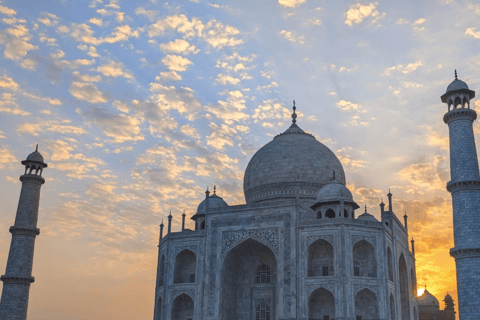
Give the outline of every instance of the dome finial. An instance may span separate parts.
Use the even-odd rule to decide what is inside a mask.
[[[365,203],[365,212],[367,212],[367,207]]]
[[[335,175],[335,170],[333,170],[333,180],[335,181],[336,180]]]
[[[216,193],[216,185],[214,185],[214,196]]]
[[[36,148],[35,151],[38,152],[38,144],[36,144]]]
[[[209,197],[210,192],[208,188],[208,187],[207,185],[207,189],[205,193],[207,198]]]
[[[293,108],[292,119],[292,123],[295,124],[296,122],[297,115],[295,111],[296,111],[295,100],[293,100]]]
[[[455,79],[458,80],[457,74],[457,70],[455,68]]]

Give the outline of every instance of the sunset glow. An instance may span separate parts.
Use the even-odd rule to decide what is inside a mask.
[[[38,145],[48,167],[42,173],[47,182],[42,187],[35,255],[29,309],[29,319],[153,319],[159,224],[172,211],[174,232],[180,229],[182,212],[187,213],[187,228],[193,228],[192,216],[209,186],[216,185],[218,194],[230,205],[245,203],[243,192],[243,173],[254,152],[291,124],[292,99],[296,101],[298,125],[334,151],[345,169],[347,185],[359,205],[380,220],[380,203],[391,188],[394,210],[401,222],[406,211],[410,238],[415,244],[418,295],[422,294],[425,286],[441,302],[448,291],[458,305],[454,259],[448,253],[453,244],[451,196],[444,187],[450,179],[448,129],[442,119],[448,107],[439,101],[457,68],[459,78],[480,94],[480,6],[473,1],[440,0],[388,2],[348,2],[300,0],[257,1],[187,1],[63,0],[53,1],[0,1],[0,182],[0,268],[3,275],[10,243],[9,227],[13,225],[21,184],[18,178],[24,171],[20,162]],[[476,141],[480,143],[480,124],[475,122]],[[480,111],[480,99],[472,99],[472,108]]]

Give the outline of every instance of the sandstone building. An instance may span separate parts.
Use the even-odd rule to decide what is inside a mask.
[[[447,293],[443,301],[445,302],[445,306],[444,310],[440,310],[439,302],[437,298],[430,293],[426,288],[423,294],[418,297],[419,315],[419,320],[455,320],[455,314],[454,303],[452,297]]]

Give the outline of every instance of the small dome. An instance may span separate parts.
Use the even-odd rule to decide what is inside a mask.
[[[346,200],[353,201],[353,196],[349,189],[337,180],[333,180],[333,181],[326,185],[320,189],[317,195],[317,202],[320,202],[328,200],[337,200],[342,199]]]
[[[378,221],[374,216],[370,214],[366,211],[356,219],[367,221],[371,221],[378,222]]]
[[[447,88],[446,92],[458,90],[463,89],[469,89],[467,84],[463,81],[456,78],[455,80],[451,82]]]
[[[43,163],[44,160],[42,155],[36,150],[35,151],[28,155],[26,160],[28,161],[32,161],[41,162]]]
[[[447,295],[445,297],[444,301],[449,300],[453,301],[452,297],[447,293]]]
[[[228,207],[228,204],[220,197],[215,194],[211,195],[213,196],[208,197],[209,205],[209,209],[220,208]],[[197,214],[201,213],[205,213],[206,203],[207,199],[206,197],[199,205],[197,210]]]
[[[424,293],[420,296],[417,298],[419,307],[429,307],[429,309],[433,309],[438,310],[439,308],[439,304],[438,299],[425,289]]]

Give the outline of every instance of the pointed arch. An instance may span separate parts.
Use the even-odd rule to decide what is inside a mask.
[[[355,315],[357,319],[379,319],[379,312],[378,299],[376,295],[370,290],[365,288],[358,292],[355,296]]]
[[[255,238],[251,236],[249,236],[245,238],[231,246],[230,248],[226,249],[224,253],[223,254],[223,262],[224,262],[228,254],[234,249],[243,243],[248,241],[251,240],[259,243],[265,246],[272,251],[276,258],[278,258],[277,255],[275,248],[273,248],[271,244],[261,239]]]
[[[275,309],[277,278],[277,262],[276,257],[272,250],[263,243],[255,239],[249,238],[244,241],[240,242],[227,253],[223,262],[221,274],[220,297],[220,319],[238,320],[255,318],[259,301],[263,301],[269,305],[270,319],[275,319]],[[262,282],[262,273],[260,276],[260,282],[257,283],[259,267],[261,273],[269,269],[270,271],[270,283],[266,282]],[[267,280],[267,274],[264,272],[264,279]],[[266,313],[266,308],[261,307],[264,312]]]
[[[402,320],[410,320],[409,293],[408,277],[408,273],[405,259],[403,253],[400,256],[398,264],[399,264],[399,274],[400,288],[401,308]]]
[[[332,209],[330,208],[326,211],[325,216],[327,218],[335,218],[335,211]]]
[[[172,320],[184,320],[190,318],[194,319],[193,318],[194,314],[194,302],[192,298],[188,295],[186,294],[181,294],[175,298],[172,304],[171,317]]]
[[[354,245],[353,250],[353,275],[360,277],[368,277],[377,278],[377,264],[376,260],[375,249],[373,245],[369,242],[365,240],[360,240]]]
[[[155,320],[161,320],[162,318],[162,299],[163,298],[159,297],[157,303],[156,309],[156,313]]]
[[[349,217],[349,213],[348,213],[347,209],[344,209],[344,218],[348,218]]]
[[[160,287],[164,285],[164,281],[165,265],[165,255],[163,254],[161,258],[159,267],[158,282],[158,287]]]
[[[308,248],[308,262],[307,275],[308,277],[325,276],[334,276],[334,253],[333,246],[327,241],[322,239],[318,239],[311,244]]]
[[[393,293],[390,293],[390,306],[389,310],[390,314],[390,320],[395,320],[395,301],[393,295]]]
[[[176,257],[175,261],[174,278],[174,283],[195,283],[196,263],[196,256],[191,250],[185,249],[179,253]]]
[[[393,282],[393,270],[392,257],[392,253],[390,247],[387,247],[387,260],[388,276],[389,280]]]
[[[309,295],[308,304],[308,319],[324,319],[327,317],[330,319],[336,319],[335,310],[335,302],[334,295],[329,291],[323,288],[318,288]]]
[[[410,279],[412,287],[412,293],[413,297],[417,297],[417,288],[416,279],[413,268],[411,268],[410,271]]]

